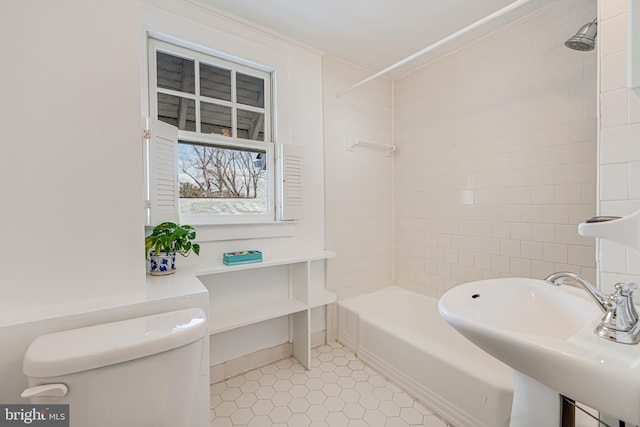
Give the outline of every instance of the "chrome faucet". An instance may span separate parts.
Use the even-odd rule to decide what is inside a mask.
[[[577,274],[569,272],[555,272],[544,279],[552,285],[559,286],[565,283],[565,279],[570,279],[582,286],[605,313],[599,324],[594,331],[598,336],[617,342],[627,344],[637,344],[640,340],[640,321],[634,305],[632,293],[639,287],[636,283],[617,283],[614,287],[614,292],[609,295],[603,293],[585,279]]]

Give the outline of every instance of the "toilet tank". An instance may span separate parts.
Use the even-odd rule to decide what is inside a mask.
[[[180,427],[189,426],[195,401],[203,354],[204,337],[207,333],[206,317],[201,309],[188,309],[44,335],[34,340],[25,353],[23,371],[28,378],[29,387],[22,395],[35,404],[69,404],[70,427],[142,427],[153,426]]]

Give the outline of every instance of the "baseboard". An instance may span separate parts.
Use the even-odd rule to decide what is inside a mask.
[[[269,348],[260,350],[226,362],[210,366],[210,384],[214,384],[228,379],[252,370],[278,361],[287,358],[292,357],[292,343],[285,343]],[[313,348],[326,344],[326,335],[325,331],[320,331],[315,333],[311,334],[311,347]]]
[[[248,354],[238,358],[221,363],[216,365],[210,366],[210,383],[213,384],[231,378],[249,371],[278,361],[292,356],[292,343],[284,343],[273,347],[264,349]]]

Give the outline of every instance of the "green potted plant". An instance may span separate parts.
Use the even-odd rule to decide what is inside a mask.
[[[175,260],[176,252],[186,257],[192,252],[199,256],[200,245],[192,242],[196,237],[196,231],[191,225],[180,225],[170,222],[164,222],[155,226],[151,234],[145,237],[145,257],[151,262],[150,275],[165,275],[175,273]]]

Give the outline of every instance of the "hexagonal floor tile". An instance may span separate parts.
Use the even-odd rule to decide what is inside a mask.
[[[284,359],[277,362],[245,373],[221,382],[211,385],[211,427],[399,427],[412,426],[435,427],[451,427],[422,404],[370,367],[361,362],[354,354],[336,343],[312,349],[312,369],[306,370],[293,358]]]

